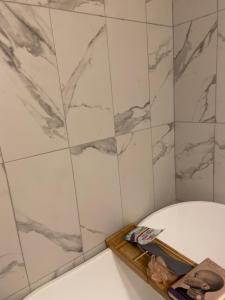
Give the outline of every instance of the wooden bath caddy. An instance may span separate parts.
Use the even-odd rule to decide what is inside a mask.
[[[122,229],[111,236],[107,240],[106,238],[106,243],[109,248],[124,262],[145,281],[153,287],[156,291],[162,295],[164,299],[170,299],[167,293],[168,288],[161,284],[157,284],[148,277],[147,272],[148,267],[147,266],[150,259],[150,255],[145,255],[137,259],[143,252],[134,244],[128,242],[124,240],[124,236],[132,230],[138,226],[131,224]],[[197,264],[192,261],[175,250],[169,246],[158,239],[154,239],[154,243],[158,244],[163,250],[171,256],[194,267]]]

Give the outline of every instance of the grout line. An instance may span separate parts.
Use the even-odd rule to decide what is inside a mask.
[[[175,28],[174,26],[173,29],[173,33],[172,31],[173,39],[173,97],[174,115],[173,123],[174,125],[174,173],[175,171],[174,178],[175,197],[174,201],[177,201],[177,187],[176,174],[177,170],[176,153],[176,126],[175,122],[176,118],[176,98],[175,85],[176,87],[175,78]],[[174,15],[175,15],[174,8],[174,1],[172,0],[172,20],[173,27],[175,18]]]
[[[109,67],[110,85],[111,90],[112,108],[113,119],[115,138],[117,152],[116,154],[118,178],[119,182],[120,198],[121,206],[122,224],[125,225],[124,210],[123,203],[122,188],[120,172],[119,158],[118,155],[118,147],[115,125],[115,109],[114,98],[113,87],[112,78],[111,65],[110,54],[109,37],[108,26],[107,17],[105,17],[106,34],[107,50],[108,61]]]
[[[110,136],[103,138],[95,140],[88,141],[87,143],[84,143],[76,145],[53,150],[45,152],[43,152],[33,155],[31,155],[10,160],[4,160],[4,163],[7,164],[36,157],[43,155],[45,155],[60,151],[69,150],[83,145],[92,143],[105,140],[112,138],[116,138],[120,136],[123,136],[129,134],[134,134],[138,132],[156,128],[162,127],[167,125],[173,123],[173,119],[171,122],[167,122],[157,125],[153,125],[151,128],[150,126],[132,131],[127,132],[115,135],[116,136]],[[200,122],[186,121],[182,121],[178,120],[177,122],[175,119],[175,123],[191,124],[212,125],[224,125],[225,127],[225,122]]]
[[[218,65],[219,45],[219,0],[217,0],[217,35],[216,52],[216,81],[215,98],[215,121],[216,121],[214,125],[214,145],[213,162],[213,202],[215,202],[215,178],[216,168],[215,164],[216,160],[216,132],[217,114],[217,93],[218,75]]]
[[[82,257],[83,257],[84,260],[83,254],[81,254],[81,255],[71,260],[66,263],[65,263],[62,265],[61,265],[51,272],[47,274],[44,275],[38,279],[32,282],[31,282],[30,286],[36,283],[37,283],[43,279],[49,276],[56,275],[54,274],[58,272],[57,271],[71,263],[74,263]],[[57,278],[70,271],[70,270],[69,270],[64,273],[59,275],[60,276],[53,277],[53,278],[49,280],[49,282]],[[75,268],[78,266],[75,266],[75,267],[71,269],[71,270]],[[39,285],[41,286],[45,285],[43,284],[44,285]],[[31,290],[31,287],[30,288]]]
[[[3,162],[3,166],[5,173],[6,180],[7,182],[8,190],[10,201],[11,206],[14,220],[16,232],[17,233],[18,241],[21,252],[21,256],[23,260],[24,264],[24,267],[27,279],[28,286],[30,287],[30,281],[29,279],[27,267],[25,257],[23,250],[22,243],[20,236],[19,231],[16,220],[16,216],[15,209],[13,201],[12,193],[9,180],[7,171],[6,166],[4,162],[3,152],[2,154]]]
[[[79,207],[78,203],[78,199],[76,186],[75,179],[75,172],[72,157],[70,149],[70,143],[68,130],[67,123],[67,119],[65,111],[64,101],[62,91],[61,77],[60,76],[58,60],[57,55],[57,51],[55,42],[53,26],[52,21],[51,10],[49,7],[49,13],[50,23],[52,34],[53,41],[56,55],[55,54],[56,60],[57,69],[59,84],[61,94],[61,98],[63,106],[64,115],[65,121],[65,126],[67,134],[68,143],[70,162],[73,179],[74,191],[75,197],[74,202],[76,210],[78,221],[79,229],[82,242],[82,256],[83,254],[83,239],[81,227],[81,220]],[[74,217],[75,215],[75,210],[74,212]]]
[[[149,24],[146,24],[146,31],[147,49],[147,62],[148,70],[147,68],[148,74],[148,92],[150,107],[149,106],[150,120],[150,146],[152,154],[151,157],[151,166],[152,166],[150,171],[152,172],[152,179],[153,189],[152,193],[153,197],[153,210],[156,211],[157,207],[156,199],[155,182],[155,175],[153,162],[154,154],[153,137],[152,138],[153,133],[152,128],[152,122],[151,103],[151,85],[149,73],[149,45],[150,41],[149,38],[149,34],[151,37],[151,30]],[[146,13],[146,17],[147,19],[147,15]],[[148,200],[151,201],[151,199]]]
[[[11,294],[5,298],[1,300],[7,300],[14,296],[15,296],[21,292],[27,289],[29,289],[29,294],[31,291],[30,286],[27,286],[25,287],[21,289],[20,289],[14,293],[12,294]]]
[[[188,23],[200,20],[201,19],[206,18],[210,16],[215,15],[217,14],[217,10],[212,12],[211,12],[205,15],[201,16],[191,19],[189,19],[183,22],[179,23],[173,25],[173,27],[177,27],[185,24]]]
[[[32,3],[34,4],[25,3],[21,1],[22,2],[16,2],[12,0],[0,0],[0,2],[7,3],[9,3],[18,5],[31,6],[36,7],[49,9],[59,11],[77,14],[92,16],[105,18],[119,20],[123,21],[127,21],[145,24],[150,24],[164,27],[168,27],[171,28],[172,26],[173,25],[169,25],[151,22],[143,21],[139,20],[122,18],[104,15],[102,14],[91,13],[73,10],[71,10],[63,8],[57,8],[49,6],[42,5],[36,4]],[[105,12],[105,7],[104,10]]]
[[[23,157],[15,159],[9,160],[5,160],[5,164],[11,163],[27,159],[40,156],[42,155],[46,155],[52,153],[60,151],[66,150],[70,147],[66,147],[62,148],[49,151],[36,154]]]

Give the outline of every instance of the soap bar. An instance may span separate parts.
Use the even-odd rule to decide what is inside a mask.
[[[124,239],[130,242],[137,243],[140,245],[145,245],[153,241],[163,230],[164,229],[157,230],[159,229],[147,228],[149,227],[138,226],[130,232],[124,237]]]

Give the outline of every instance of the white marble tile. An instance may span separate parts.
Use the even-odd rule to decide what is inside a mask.
[[[111,138],[86,144],[85,144],[71,148],[72,159],[74,167],[75,179],[80,218],[84,252],[86,252],[103,242],[105,238],[122,227],[122,215],[118,171],[118,167],[115,138]]]
[[[172,1],[174,0],[146,0],[147,17],[147,21],[148,23],[152,23],[166,25],[172,26],[173,24],[173,12]]]
[[[182,23],[186,21],[195,19],[211,13],[216,12],[217,8],[217,0],[174,0],[173,4],[174,14],[174,25]]]
[[[62,10],[66,10],[86,13],[100,15],[104,15],[104,0],[13,0],[13,2],[35,5],[47,7],[54,8]]]
[[[31,283],[52,272],[64,264],[81,255],[82,251],[82,246],[74,186],[72,168],[70,158],[69,150],[64,150],[13,162],[7,163],[7,168],[14,206],[16,211],[16,219],[26,263],[29,279]]]
[[[218,0],[218,8],[221,9],[225,9],[225,0]]]
[[[22,256],[17,233],[11,202],[8,188],[6,175],[4,167],[1,163],[0,166],[0,230],[0,239],[1,243],[0,248],[0,300],[4,299],[8,296],[24,288],[28,285],[25,268],[24,262]]]
[[[182,25],[175,27],[174,37],[175,43],[174,47],[175,51],[175,112],[177,121],[211,122],[215,121],[215,100],[216,78],[216,58],[217,36],[217,19],[215,14],[196,21],[186,23]]]
[[[25,287],[27,288],[23,289],[16,293],[5,299],[3,300],[23,300],[25,296],[26,296],[30,293],[30,289],[29,287]]]
[[[225,204],[225,188],[224,184],[225,168],[225,134],[224,136],[225,128],[225,124],[217,124],[216,127],[216,131],[215,140],[216,144],[215,149],[215,164],[214,185],[215,183],[214,190],[214,201]]]
[[[54,46],[52,37],[50,21],[48,9],[8,3],[3,3],[1,0],[0,5],[0,81],[1,83],[0,92],[2,96],[0,102],[0,137],[2,150],[6,161],[63,148],[67,145],[67,141],[62,104],[58,79]]]
[[[1,150],[1,146],[0,148],[0,163],[3,163],[3,158]]]
[[[151,125],[154,126],[168,123],[173,122],[174,118],[174,104],[173,100],[174,96],[173,71],[173,32],[172,28],[165,27],[156,25],[148,25],[148,43],[149,71],[150,90],[151,120]]]
[[[213,171],[214,149],[214,124],[186,123],[177,123],[175,132],[176,136],[175,142],[176,148],[176,187],[177,199],[180,201],[213,201]]]
[[[218,13],[218,49],[217,70],[217,92],[216,97],[217,95],[216,104],[216,118],[217,122],[225,122],[225,86],[224,82],[225,70],[225,11],[222,11]]]
[[[68,12],[52,11],[51,12],[60,75],[68,129],[70,144],[72,146],[108,137],[114,135],[113,111],[108,57],[106,31],[105,20],[101,17],[76,14]]]
[[[101,252],[106,249],[106,244],[104,243],[106,242],[102,243],[96,247],[85,253],[84,254],[85,261],[86,261],[95,256]]]
[[[150,106],[149,97],[148,74],[147,38],[146,33],[146,24],[128,21],[108,19],[107,23],[109,43],[110,61],[112,80],[113,96],[115,116],[115,123],[116,135],[126,133],[140,129],[147,128],[150,126]]]
[[[52,273],[31,284],[30,289],[31,287],[31,291],[33,291],[41,287],[51,281],[62,275],[67,272],[75,268],[84,262],[84,258],[83,255],[74,260],[59,268]]]
[[[146,17],[145,0],[122,0],[124,1],[118,0],[105,0],[105,6],[106,16],[118,18],[122,19],[126,19],[139,21],[146,22]]]
[[[175,164],[174,141],[174,124],[170,123],[159,127],[152,128],[152,134],[153,156],[154,185],[155,209],[159,209],[163,207],[171,204],[175,202],[176,197],[175,188]]]
[[[123,215],[125,223],[133,223],[138,222],[154,210],[153,183],[152,155],[151,142],[151,130],[145,130],[124,135],[117,137],[117,141],[119,164],[119,170],[121,187],[122,199]]]

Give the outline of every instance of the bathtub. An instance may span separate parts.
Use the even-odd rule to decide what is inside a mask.
[[[35,291],[24,299],[27,300],[88,300],[92,299],[105,300],[148,300],[162,300],[163,298],[158,294],[135,274],[108,249],[88,261]],[[225,268],[225,245],[224,241],[225,233],[225,205],[207,202],[189,202],[173,205],[165,208],[154,213],[142,221],[140,225],[158,228],[165,228],[166,230],[161,234],[160,239],[169,244],[185,255],[198,263],[207,257],[209,257]]]

